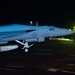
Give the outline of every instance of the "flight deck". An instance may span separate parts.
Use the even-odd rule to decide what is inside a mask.
[[[34,74],[39,75],[59,75],[63,74],[64,75],[64,74],[69,75],[74,75],[75,73],[75,41],[48,41],[44,43],[36,43],[36,45],[31,48],[28,53],[26,53],[22,50],[15,50],[6,52],[0,53],[0,74],[3,75],[7,75],[9,74],[14,75],[18,74],[16,75],[36,75]]]

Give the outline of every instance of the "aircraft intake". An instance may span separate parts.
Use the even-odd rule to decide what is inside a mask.
[[[36,37],[35,39],[27,39],[24,41],[29,42],[37,42],[38,41]]]
[[[24,40],[27,42],[44,42],[45,40],[45,38],[43,37],[37,37],[39,38],[32,39],[28,39]]]

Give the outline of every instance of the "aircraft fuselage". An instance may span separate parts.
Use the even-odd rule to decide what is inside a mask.
[[[10,25],[6,26],[1,26],[0,29],[0,41],[9,41],[20,40],[33,39],[40,39],[41,37],[41,40],[45,38],[46,37],[54,37],[68,35],[73,33],[74,32],[67,30],[69,29],[55,27],[53,26],[34,26],[20,25]]]

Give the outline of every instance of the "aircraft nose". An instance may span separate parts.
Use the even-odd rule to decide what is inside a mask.
[[[68,30],[68,34],[73,34],[75,32],[73,31]]]
[[[65,35],[69,35],[74,33],[75,32],[67,29],[62,29],[65,31]]]
[[[69,31],[71,35],[72,33],[73,35],[74,31]]]

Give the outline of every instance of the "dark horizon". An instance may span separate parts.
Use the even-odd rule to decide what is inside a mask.
[[[31,1],[29,0],[27,1],[25,0],[24,2],[16,1],[15,2],[13,1],[10,2],[9,0],[9,2],[5,1],[6,2],[1,2],[0,13],[0,25],[11,24],[17,23],[20,24],[27,24],[25,23],[31,20],[34,21],[38,21],[39,23],[39,25],[43,25],[47,24],[45,25],[50,25],[62,27],[71,28],[75,25],[74,22],[75,24],[75,3],[72,1],[68,1],[62,0],[64,1],[57,0],[59,1],[51,0],[42,1],[44,0],[39,0],[33,1],[35,0]]]

